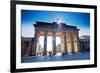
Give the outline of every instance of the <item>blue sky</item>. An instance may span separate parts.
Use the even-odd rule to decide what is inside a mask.
[[[27,37],[33,37],[34,35],[34,28],[33,24],[37,23],[35,22],[37,21],[46,22],[50,22],[51,23],[58,20],[56,19],[58,19],[63,23],[67,23],[65,24],[70,25],[76,26],[78,26],[76,27],[80,29],[79,34],[79,36],[84,35],[89,35],[90,33],[90,14],[88,13],[84,13],[80,12],[82,13],[76,12],[60,12],[56,11],[58,12],[54,11],[43,11],[29,10],[21,10],[21,18],[22,32],[22,36]]]

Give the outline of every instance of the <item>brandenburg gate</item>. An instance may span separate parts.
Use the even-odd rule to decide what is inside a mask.
[[[35,29],[35,31],[34,40],[32,44],[33,44],[32,47],[32,55],[37,56],[47,55],[52,54],[50,55],[64,54],[62,53],[67,54],[79,53],[80,51],[80,50],[79,35],[78,37],[79,28],[78,30],[76,26],[74,26],[68,25],[64,23],[60,23],[54,22],[50,23],[44,22],[36,22],[36,24],[33,24],[33,25]]]

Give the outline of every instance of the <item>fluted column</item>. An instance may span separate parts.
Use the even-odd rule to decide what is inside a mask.
[[[28,56],[30,56],[31,46],[31,41],[27,42],[29,43],[28,46]]]
[[[53,55],[56,55],[56,35],[55,34],[57,33],[53,32]]]
[[[85,41],[84,42],[84,50],[86,53]]]
[[[77,42],[78,52],[80,52],[80,42],[78,34],[78,32],[76,32]]]
[[[44,54],[42,55],[47,55],[47,31],[45,31],[44,38]]]
[[[20,41],[22,42],[21,47],[22,51],[21,49],[21,56],[24,56],[24,41]]]
[[[72,32],[70,32],[71,41],[71,45],[72,53],[74,53],[74,44],[73,39]]]
[[[67,43],[66,40],[67,42],[66,36],[66,32],[64,32],[64,49],[66,54],[67,52]]]
[[[37,35],[38,33],[35,29],[34,41],[33,39],[32,48],[32,55],[35,56],[36,56],[36,52],[37,44]]]

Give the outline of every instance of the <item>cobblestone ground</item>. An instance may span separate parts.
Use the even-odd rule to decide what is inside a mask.
[[[53,56],[34,56],[26,57],[22,57],[21,61],[22,63],[35,62],[45,62],[50,61],[48,62],[53,61],[63,61],[76,60],[86,60],[90,59],[90,53],[89,52],[85,52],[85,53],[71,54],[66,54],[63,56],[61,55],[57,56],[51,55]]]

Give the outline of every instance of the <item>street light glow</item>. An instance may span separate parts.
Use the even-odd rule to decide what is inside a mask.
[[[57,19],[57,24],[60,24],[61,22],[61,20]]]

